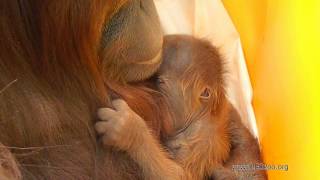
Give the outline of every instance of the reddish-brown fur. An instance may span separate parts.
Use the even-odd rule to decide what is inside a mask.
[[[150,133],[142,118],[137,115],[124,101],[120,100],[113,101],[114,109],[104,108],[99,110],[98,115],[102,121],[96,124],[96,131],[102,135],[102,140],[105,145],[110,145],[127,152],[129,156],[141,166],[146,179],[187,179],[198,180],[210,178],[217,179],[266,179],[265,171],[237,171],[232,169],[233,165],[261,163],[259,148],[256,140],[242,124],[239,116],[226,97],[224,89],[224,69],[222,60],[217,50],[208,42],[196,39],[190,36],[167,36],[164,41],[163,62],[158,73],[157,81],[159,90],[172,115],[172,120],[163,125],[163,140],[168,151],[167,153]]]
[[[109,100],[112,92],[125,99],[135,111],[147,121],[156,138],[159,133],[159,119],[163,119],[155,100],[154,93],[143,85],[126,86],[127,77],[124,72],[138,75],[131,77],[130,81],[146,79],[156,70],[158,65],[152,66],[146,66],[140,65],[133,70],[127,67],[128,56],[135,56],[128,64],[146,60],[153,56],[159,47],[152,47],[156,40],[162,41],[153,34],[146,40],[129,39],[121,34],[112,34],[122,30],[108,25],[123,7],[122,14],[129,6],[129,14],[134,11],[140,11],[146,1],[148,5],[142,15],[155,12],[151,1],[127,0],[110,1],[96,0],[27,0],[23,1],[13,0],[2,0],[0,4],[0,132],[0,141],[3,145],[0,149],[0,158],[4,157],[7,163],[0,166],[0,179],[7,177],[14,179],[20,179],[20,173],[24,179],[66,179],[70,180],[91,179],[141,179],[141,169],[125,153],[117,151],[111,148],[100,148],[93,127],[96,120],[96,108],[110,105]],[[119,24],[124,23],[126,33],[135,33],[136,29],[146,30],[145,36],[148,37],[148,27],[130,22],[125,19]],[[114,48],[113,44],[117,38],[122,39],[115,44],[122,50],[117,55],[123,57],[117,62],[116,55],[111,55],[108,49]],[[141,45],[151,47],[152,52],[145,54],[134,50]],[[157,16],[153,15],[145,21],[156,24],[152,28],[158,28]],[[104,43],[100,43],[105,36],[109,38]],[[121,66],[108,66],[112,62]],[[17,160],[19,170],[13,164]],[[107,26],[108,32],[103,31]],[[141,74],[144,70],[149,72]]]
[[[13,156],[7,148],[5,147],[0,143],[0,177],[2,180],[19,179],[21,178],[21,175],[17,164],[14,157]]]

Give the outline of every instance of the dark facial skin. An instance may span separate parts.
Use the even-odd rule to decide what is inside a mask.
[[[155,7],[152,0],[130,0],[121,7],[119,11],[113,16],[104,29],[102,43],[102,56],[107,59],[103,62],[104,69],[107,77],[114,79],[120,79],[128,82],[144,80],[152,75],[158,68],[161,63],[161,58],[162,38],[163,36]],[[116,70],[116,74],[112,73]]]

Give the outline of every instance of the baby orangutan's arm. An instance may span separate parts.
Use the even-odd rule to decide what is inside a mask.
[[[215,169],[213,175],[213,179],[231,179],[229,180],[238,179],[246,179],[263,180],[267,179],[266,172],[261,170],[248,169],[246,170],[237,169],[237,166],[250,165],[260,164],[263,162],[260,156],[259,146],[257,141],[249,131],[242,123],[239,115],[235,108],[231,104],[230,114],[230,118],[229,131],[231,135],[231,150],[229,159],[225,163],[223,168],[219,168]]]
[[[95,124],[96,131],[102,138],[102,144],[116,147],[120,150],[126,151],[135,162],[142,168],[145,179],[162,180],[183,180],[187,179],[184,170],[176,163],[172,160],[168,158],[168,156],[157,141],[152,135],[143,119],[132,110],[131,109],[124,100],[119,99],[112,102],[114,109],[108,108],[102,108],[98,110],[98,117],[102,120]]]

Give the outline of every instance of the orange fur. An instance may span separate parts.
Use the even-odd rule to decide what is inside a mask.
[[[212,178],[217,179],[266,179],[264,171],[237,172],[232,170],[234,163],[261,163],[259,148],[257,142],[243,125],[237,113],[227,99],[224,90],[224,69],[222,60],[216,49],[207,42],[188,36],[165,36],[163,56],[164,60],[155,78],[158,90],[162,96],[162,103],[168,107],[171,118],[162,119],[162,140],[164,147],[160,145],[149,131],[142,118],[123,101],[117,99],[117,102],[122,102],[120,107],[100,109],[99,117],[102,121],[97,123],[96,129],[104,140],[104,144],[113,146],[127,153],[141,168],[146,179],[200,180]]]
[[[149,37],[147,23],[159,24],[152,2],[149,0],[143,2],[122,0],[116,1],[92,0],[88,1],[82,0],[77,1],[69,0],[2,0],[0,4],[0,127],[0,141],[6,149],[7,158],[12,157],[17,160],[19,171],[9,171],[15,179],[19,179],[21,173],[23,179],[66,179],[70,180],[89,179],[141,179],[141,169],[127,155],[112,148],[102,149],[96,139],[96,134],[93,128],[96,121],[96,109],[102,106],[110,106],[110,96],[112,89],[120,96],[124,97],[147,122],[154,131],[155,138],[159,132],[159,122],[157,118],[161,116],[152,93],[146,89],[143,85],[134,87],[127,84],[127,79],[121,78],[123,82],[117,81],[111,82],[109,75],[122,73],[126,62],[131,57],[126,57],[122,60],[120,69],[103,67],[106,61],[120,64],[110,53],[105,56],[104,52],[111,48],[114,42],[110,40],[105,44],[101,43],[104,38],[114,39],[121,38],[123,42],[123,54],[118,54],[123,57],[128,55],[137,57],[131,63],[149,58],[140,52],[134,53],[140,45],[153,47],[154,42],[133,40],[122,34],[145,30],[145,37]],[[148,70],[152,73],[139,75],[139,80],[143,80],[149,77],[158,67],[149,67],[141,66],[132,73],[130,68],[125,69],[133,74]],[[148,16],[152,15],[145,24],[137,24],[135,18],[144,18],[137,15]],[[114,17],[122,13],[131,14],[133,11],[135,16],[127,16],[119,22]],[[110,25],[111,22],[121,24],[126,28],[119,29]],[[149,3],[142,14],[139,4],[143,6],[144,2]],[[154,47],[148,56],[153,56],[158,47]],[[114,34],[114,32],[120,32],[125,29],[126,33]],[[0,167],[0,174],[7,170]],[[159,32],[159,38],[154,38],[161,40],[162,36]],[[130,54],[125,52],[134,52]]]

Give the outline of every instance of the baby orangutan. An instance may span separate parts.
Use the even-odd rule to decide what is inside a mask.
[[[128,153],[131,158],[142,168],[145,179],[158,180],[181,180],[224,179],[228,180],[237,179],[266,179],[265,171],[248,170],[244,171],[233,169],[234,165],[261,163],[259,148],[257,142],[247,129],[242,125],[241,120],[236,111],[228,101],[224,89],[224,72],[223,63],[216,49],[208,42],[196,39],[190,36],[174,35],[165,37],[163,53],[163,62],[158,73],[156,84],[170,111],[172,119],[163,121],[163,132],[162,145],[154,138],[142,118],[132,111],[125,101],[118,99],[113,102],[113,108],[100,108],[97,116],[102,120],[95,125],[97,133],[101,135],[103,144],[113,146]]]

